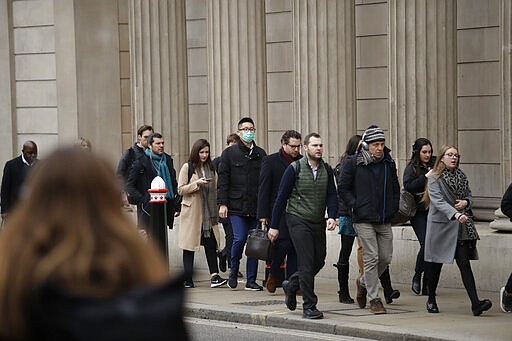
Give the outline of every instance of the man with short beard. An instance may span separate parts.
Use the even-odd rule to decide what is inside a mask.
[[[170,155],[164,152],[164,140],[162,135],[158,133],[153,133],[148,138],[148,147],[143,155],[135,160],[129,172],[127,183],[127,191],[129,195],[137,205],[137,214],[139,227],[148,228],[150,221],[150,195],[147,190],[151,188],[151,183],[156,176],[160,177],[164,180],[167,191],[166,195],[167,203],[166,207],[167,213],[167,222],[168,228],[173,229],[174,216],[178,216],[181,209],[181,203],[176,200],[177,194],[177,185],[176,172],[173,165],[173,160]]]
[[[281,217],[286,208],[286,220],[291,238],[298,257],[298,272],[290,276],[282,285],[286,295],[285,302],[289,310],[296,310],[296,291],[300,288],[303,295],[303,318],[312,319],[323,319],[323,313],[317,309],[318,298],[314,292],[314,278],[325,264],[326,250],[326,224],[328,230],[333,230],[336,226],[336,219],[338,207],[337,196],[332,168],[322,160],[323,145],[319,134],[311,133],[304,138],[304,147],[305,157],[290,164],[287,168],[281,180],[277,197],[272,213],[271,228],[268,233],[271,240],[275,241],[279,234]],[[328,218],[326,223],[325,216],[325,209],[327,208]]]
[[[263,159],[260,175],[260,181],[258,197],[258,218],[262,223],[267,224],[270,222],[271,218],[272,209],[276,199],[281,179],[285,171],[289,164],[303,157],[300,153],[301,147],[301,134],[294,130],[288,130],[282,135],[281,142],[281,147],[278,152],[269,155]],[[293,245],[290,238],[288,227],[283,216],[279,224],[279,236],[273,246],[272,259],[271,259],[269,275],[266,281],[266,287],[269,293],[274,293],[277,286],[281,284],[278,279],[280,271],[280,267],[286,256],[286,278],[297,271],[297,256]]]

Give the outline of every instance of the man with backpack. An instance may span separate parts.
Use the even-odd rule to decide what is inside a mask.
[[[314,292],[314,278],[325,264],[326,250],[326,224],[328,230],[333,230],[336,226],[336,218],[338,206],[337,197],[332,168],[322,160],[323,146],[320,135],[316,133],[309,133],[304,140],[304,147],[305,157],[290,164],[285,171],[281,180],[277,197],[272,213],[271,228],[268,233],[269,237],[272,241],[277,240],[280,230],[280,223],[282,214],[286,209],[286,220],[289,230],[290,236],[296,251],[298,260],[298,272],[290,276],[282,285],[286,295],[285,302],[289,310],[296,310],[296,291],[300,288],[303,295],[303,318],[312,319],[323,319],[323,313],[317,309],[318,299]],[[327,224],[325,218],[326,206],[328,215]]]
[[[148,125],[142,125],[137,131],[137,142],[134,143],[134,145],[124,151],[119,161],[116,173],[123,181],[123,186],[127,183],[129,171],[135,160],[140,157],[145,155],[145,151],[148,147],[148,137],[153,134],[153,130],[152,126]],[[125,193],[124,198],[126,194],[126,204],[129,203],[134,205],[138,204]]]

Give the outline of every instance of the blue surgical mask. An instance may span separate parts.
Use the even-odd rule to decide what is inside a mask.
[[[255,133],[254,131],[245,131],[245,129],[242,133],[241,139],[247,143],[251,143],[254,139]]]

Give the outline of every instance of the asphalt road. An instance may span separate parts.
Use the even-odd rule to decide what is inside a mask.
[[[249,341],[257,340],[260,341],[281,341],[312,340],[359,341],[369,341],[369,339],[357,338],[345,336],[319,333],[315,333],[304,331],[261,326],[202,319],[192,318],[186,318],[185,320],[189,333],[191,341],[226,340]]]

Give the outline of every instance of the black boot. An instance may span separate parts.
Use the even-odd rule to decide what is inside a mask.
[[[339,302],[347,304],[353,304],[354,300],[350,296],[348,287],[349,267],[348,263],[344,264],[338,263],[332,265],[338,269],[338,281],[340,290],[338,292],[339,298]]]
[[[419,295],[421,291],[421,272],[416,272],[412,280],[412,286],[411,288],[413,292],[417,295]]]
[[[423,277],[423,283],[421,291],[421,295],[424,296],[428,296],[429,294],[427,280],[425,278],[425,274]]]
[[[386,303],[389,304],[393,302],[393,299],[396,299],[400,297],[400,292],[399,290],[395,290],[392,288],[390,276],[389,272],[389,268],[388,266],[384,272],[383,272],[379,278],[384,291],[384,295]]]

